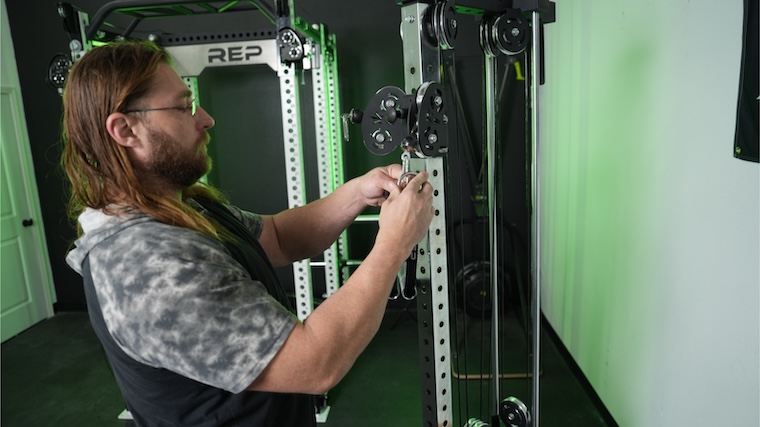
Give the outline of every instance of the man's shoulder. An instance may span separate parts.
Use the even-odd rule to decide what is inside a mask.
[[[159,243],[163,246],[194,244],[201,244],[206,245],[218,241],[198,231],[185,227],[170,224],[160,221],[153,217],[145,215],[125,222],[112,236],[112,238],[121,241],[136,243],[141,242],[148,242]]]
[[[145,256],[157,256],[161,254],[196,253],[200,254],[217,251],[223,247],[217,240],[198,231],[160,221],[154,217],[140,212],[131,212],[126,214],[111,216],[97,228],[85,233],[84,238],[92,249],[100,253],[129,253],[134,254],[141,253]]]

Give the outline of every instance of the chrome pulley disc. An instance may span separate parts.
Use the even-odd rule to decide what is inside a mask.
[[[519,11],[512,9],[507,9],[501,15],[495,16],[484,17],[480,24],[479,31],[480,44],[484,52],[490,56],[496,56],[500,53],[511,55],[516,55],[523,52],[530,43],[531,34],[529,25]]]
[[[512,9],[506,9],[503,14],[497,17],[492,28],[492,35],[495,45],[499,51],[508,55],[515,55],[524,51],[528,45],[530,40],[530,31],[529,26],[519,11]]]

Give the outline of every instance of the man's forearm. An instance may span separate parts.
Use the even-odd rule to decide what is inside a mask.
[[[355,188],[357,184],[356,180],[348,182],[329,195],[304,206],[286,210],[272,217],[272,222],[275,228],[280,249],[286,263],[314,256],[322,252],[334,242],[339,236],[367,206],[359,191]]]

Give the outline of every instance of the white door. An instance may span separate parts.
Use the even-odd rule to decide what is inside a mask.
[[[0,158],[0,338],[3,342],[53,314],[52,305],[53,285],[39,204],[37,188],[33,173],[33,167],[13,47],[4,0],[0,12],[0,44]]]

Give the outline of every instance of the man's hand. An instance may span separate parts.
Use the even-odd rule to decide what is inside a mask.
[[[401,166],[397,164],[392,164],[384,167],[379,167],[371,170],[364,175],[358,178],[360,181],[359,190],[365,201],[368,206],[381,206],[388,196],[394,189],[398,190],[397,181],[401,173]]]
[[[380,211],[378,241],[383,241],[392,244],[404,257],[408,256],[412,249],[425,235],[432,220],[433,214],[433,187],[428,181],[428,172],[422,171],[412,178],[403,189],[399,188],[395,181],[391,190]]]

